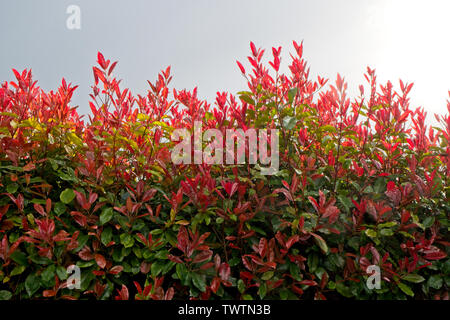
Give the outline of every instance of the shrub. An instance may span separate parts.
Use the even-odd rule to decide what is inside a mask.
[[[334,85],[328,85],[325,79],[310,80],[308,67],[302,56],[302,45],[295,43],[289,75],[279,74],[281,48],[274,49],[270,69],[262,63],[263,50],[251,43],[250,73],[238,62],[239,68],[248,81],[248,89],[235,95],[218,91],[214,105],[199,99],[196,90],[170,90],[170,67],[160,73],[146,95],[134,95],[111,74],[117,65],[98,54],[98,66],[93,68],[95,82],[89,104],[92,112],[85,121],[69,103],[76,87],[63,81],[57,91],[43,92],[32,78],[31,71],[14,72],[17,81],[1,84],[0,93],[0,299],[27,299],[232,299],[448,299],[450,264],[448,260],[450,196],[450,116],[437,116],[440,128],[429,127],[425,121],[426,114],[422,109],[410,110],[408,94],[413,86],[400,81],[399,91],[389,82],[378,87],[374,70],[367,68],[368,89],[360,86],[360,97],[350,100],[346,93],[347,85],[339,75]],[[185,128],[192,133],[195,121],[201,121],[203,129],[279,129],[280,171],[274,175],[262,175],[258,164],[229,165],[173,164],[170,153],[175,143],[170,139],[173,130]],[[380,266],[382,288],[370,290],[366,284],[369,265]],[[81,288],[70,290],[67,286],[67,267],[77,265],[81,271]]]

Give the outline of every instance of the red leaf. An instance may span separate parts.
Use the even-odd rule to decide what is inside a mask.
[[[328,276],[326,272],[325,271],[322,275],[321,281],[320,285],[321,289],[324,289],[328,281]]]
[[[115,266],[108,271],[111,274],[115,275],[123,271],[123,267],[120,265],[116,265],[118,266]]]
[[[205,250],[203,251],[202,251],[196,255],[193,261],[193,263],[199,263],[209,260],[213,253],[211,250]]]
[[[220,267],[218,272],[221,279],[225,281],[228,280],[229,277],[231,272],[230,266],[226,263],[222,263]]]
[[[299,235],[295,235],[290,238],[289,239],[286,243],[286,246],[288,250],[293,244],[294,244],[299,241]]]
[[[171,287],[166,291],[166,293],[164,297],[165,300],[172,300],[172,299],[174,295],[174,289],[175,288]]]
[[[151,266],[151,264],[146,262],[147,261],[144,261],[141,263],[140,270],[143,274],[147,274],[150,270]]]
[[[256,49],[255,44],[252,42],[250,42],[250,45],[253,56],[255,56],[255,58],[258,54],[257,50]]]
[[[128,288],[123,284],[122,285],[121,290],[117,290],[119,295],[115,297],[115,300],[128,300],[129,296]]]
[[[49,197],[46,201],[46,213],[49,214],[51,210],[52,204],[52,202],[50,198]]]
[[[40,214],[43,216],[46,216],[46,214],[43,208],[40,204],[35,203],[34,205],[34,209]]]
[[[98,194],[96,193],[90,193],[89,198],[89,204],[91,205],[95,202],[98,197]]]
[[[43,296],[46,297],[52,297],[56,295],[56,291],[52,290],[47,290],[43,291]]]
[[[138,282],[135,281],[133,282],[135,285],[139,295],[142,295],[142,289]]]
[[[310,286],[317,286],[317,283],[315,281],[311,280],[303,280],[299,282],[300,284]]]
[[[211,286],[210,286],[212,291],[216,294],[220,286],[220,279],[218,277],[214,277],[212,281]]]
[[[177,246],[179,250],[186,254],[187,252],[187,248],[189,241],[188,234],[185,227],[181,226],[177,237]]]
[[[426,254],[424,258],[427,260],[439,260],[444,258],[448,255],[444,252],[440,251],[436,252],[434,252]]]
[[[93,259],[94,258],[92,253],[89,247],[85,246],[78,254],[81,259],[85,261],[88,261]]]
[[[35,164],[31,162],[29,163],[23,167],[23,170],[26,171],[30,171],[35,169]]]
[[[258,252],[261,257],[265,257],[267,250],[267,240],[265,238],[261,238],[258,247]]]
[[[288,200],[290,201],[294,201],[292,197],[290,192],[284,188],[279,188],[272,191],[275,193],[283,193]]]
[[[13,72],[17,80],[20,81],[22,80],[22,78],[20,74],[16,69],[12,69]]]
[[[111,75],[111,74],[116,66],[117,65],[117,61],[115,61],[110,67],[108,72],[108,76]]]
[[[239,68],[240,68],[240,71],[244,74],[245,74],[245,70],[241,63],[238,61],[235,62],[237,63]]]
[[[84,227],[87,225],[87,217],[81,213],[76,211],[73,211],[69,213],[75,220],[78,224]]]
[[[313,197],[309,196],[308,199],[313,206],[317,213],[318,212],[319,214],[319,206],[317,202]]]
[[[183,262],[180,258],[170,254],[166,257],[169,259],[169,260],[177,263],[183,263]]]
[[[410,216],[411,216],[409,211],[403,211],[401,217],[401,223],[403,224],[407,222],[409,220]]]
[[[300,288],[294,285],[292,285],[292,291],[293,291],[298,294],[301,295],[303,294],[303,290]]]
[[[98,62],[103,69],[106,69],[107,67],[107,66],[106,62],[102,53],[98,52],[97,57],[98,55]]]
[[[387,189],[388,191],[392,191],[392,190],[396,189],[396,187],[395,182],[391,181],[389,181],[387,185]]]

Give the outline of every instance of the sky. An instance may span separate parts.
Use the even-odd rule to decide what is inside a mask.
[[[136,94],[145,94],[148,89],[147,80],[154,81],[159,71],[171,65],[173,77],[172,87],[179,89],[198,87],[199,96],[213,103],[217,91],[237,92],[247,89],[246,80],[242,77],[236,64],[237,59],[250,69],[246,58],[250,52],[250,40],[270,53],[272,47],[282,46],[282,70],[287,70],[293,40],[304,42],[304,56],[310,65],[312,77],[319,75],[334,81],[338,72],[348,81],[349,93],[355,97],[359,94],[358,86],[365,83],[363,75],[368,67],[375,68],[381,84],[389,80],[399,89],[399,79],[415,84],[411,94],[411,107],[424,107],[431,122],[434,113],[443,114],[447,112],[446,102],[450,88],[450,43],[447,39],[450,29],[450,1],[446,0],[191,0],[126,0],[18,0],[12,1],[0,0],[0,82],[14,80],[12,69],[32,68],[35,79],[44,90],[57,89],[63,78],[79,86],[71,102],[79,107],[79,114],[90,113],[88,102],[93,82],[92,67],[96,62],[96,54],[100,50],[108,60],[119,61],[114,73]],[[66,11],[71,4],[80,7],[80,29],[69,29],[66,22],[70,15]]]

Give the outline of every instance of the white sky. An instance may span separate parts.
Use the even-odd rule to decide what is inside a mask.
[[[123,1],[103,0],[18,0],[0,2],[0,81],[13,79],[11,68],[32,68],[36,78],[44,89],[55,89],[63,77],[80,86],[73,101],[82,113],[88,113],[88,93],[93,82],[91,67],[95,62],[97,50],[103,51],[105,57],[120,61],[115,72],[133,92],[143,94],[147,89],[146,79],[153,81],[160,70],[171,64],[174,77],[172,85],[178,89],[198,87],[199,95],[213,102],[216,91],[236,92],[246,88],[245,80],[241,76],[235,61],[247,62],[250,40],[267,49],[268,55],[272,46],[283,46],[285,71],[289,51],[293,51],[292,40],[304,41],[304,54],[310,65],[312,74],[329,77],[333,82],[339,72],[349,83],[350,93],[357,94],[358,85],[364,83],[363,75],[367,66],[376,69],[380,81],[390,80],[398,87],[398,79],[415,83],[411,97],[413,106],[423,106],[428,112],[430,122],[432,113],[445,113],[450,81],[450,42],[448,38],[450,27],[450,1],[389,0],[221,0],[152,1],[134,0]],[[67,30],[66,25],[66,8],[73,3],[81,8],[81,30]]]

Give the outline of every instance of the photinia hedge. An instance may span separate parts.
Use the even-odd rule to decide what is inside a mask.
[[[308,67],[302,56],[302,44],[295,43],[288,75],[279,73],[281,48],[274,48],[268,67],[262,61],[264,51],[252,43],[248,67],[237,62],[242,75],[248,80],[248,89],[235,95],[219,91],[213,104],[199,99],[196,90],[170,90],[170,67],[160,73],[145,95],[134,95],[112,75],[116,65],[99,53],[90,100],[91,114],[85,120],[69,102],[76,88],[64,80],[58,90],[45,92],[38,87],[30,71],[14,72],[16,80],[2,83],[0,92],[0,299],[408,299],[447,299],[450,282],[449,238],[450,188],[450,116],[436,116],[440,127],[429,127],[424,109],[410,109],[408,95],[413,85],[401,82],[396,90],[392,84],[378,85],[374,70],[366,69],[367,87],[360,86],[360,96],[351,100],[347,95],[347,84],[339,74],[334,85],[322,78],[310,80]],[[170,138],[176,128],[192,131],[199,120],[202,130],[218,129],[225,134],[226,129],[278,129],[280,168],[275,175],[263,175],[259,164],[174,164],[170,155],[176,143]],[[380,286],[371,289],[368,284],[374,266],[379,268]],[[80,277],[77,288],[68,282],[77,271]]]

